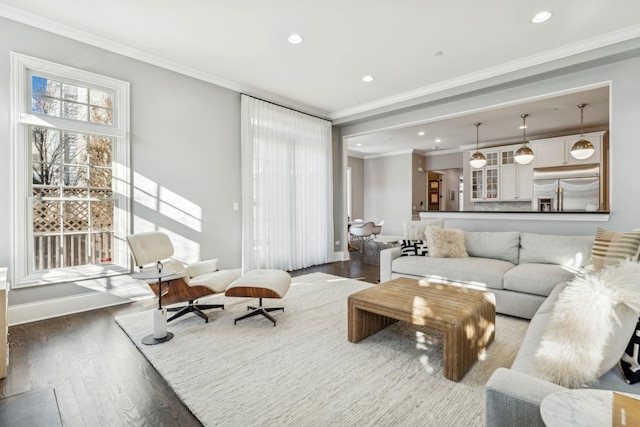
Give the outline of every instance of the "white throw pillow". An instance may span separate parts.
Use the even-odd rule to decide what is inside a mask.
[[[425,236],[429,250],[429,256],[436,258],[461,258],[468,257],[465,247],[465,236],[463,230],[451,229],[443,229],[439,227],[431,226],[426,229]]]
[[[444,227],[444,219],[427,219],[429,220],[413,221],[403,221],[403,235],[404,239],[411,240],[420,240],[424,239],[424,233],[427,227],[432,226]]]
[[[539,347],[535,355],[539,371],[545,379],[565,387],[576,388],[593,383],[601,376],[615,366],[625,349],[629,339],[634,332],[640,309],[640,264],[632,262],[625,262],[618,265],[606,267],[597,272],[576,277],[559,295],[548,322]]]

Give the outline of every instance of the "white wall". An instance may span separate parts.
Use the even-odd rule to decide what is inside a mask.
[[[135,192],[132,204],[134,231],[143,231],[157,227],[171,231],[180,256],[187,259],[218,257],[223,267],[239,267],[241,262],[241,211],[233,211],[233,202],[240,202],[240,97],[238,93],[162,69],[154,66],[8,20],[0,17],[0,138],[0,266],[10,266],[12,252],[10,240],[12,225],[11,181],[12,177],[9,125],[9,52],[13,51],[117,78],[131,83],[131,155],[134,188],[157,189],[162,209],[141,203]],[[30,303],[88,292],[81,284],[60,284],[12,290],[9,297],[10,305]],[[179,220],[172,207],[186,210],[198,219],[192,226]]]
[[[425,156],[426,162],[426,166],[429,171],[441,170],[446,169],[453,169],[462,168],[463,162],[463,153],[459,152],[460,153],[451,153],[439,155],[433,155]]]
[[[364,211],[364,193],[365,189],[364,184],[364,166],[366,160],[354,157],[348,157],[348,165],[351,169],[352,189],[352,219],[364,219],[365,212]]]
[[[438,170],[442,172],[442,192],[443,202],[441,205],[444,211],[459,211],[459,177],[463,175],[463,168],[457,169]],[[454,190],[454,196],[455,200],[451,200],[450,192]]]
[[[609,222],[587,222],[541,221],[530,223],[515,221],[456,221],[456,225],[468,229],[522,230],[566,234],[593,234],[597,225],[616,230],[628,230],[640,227],[640,206],[637,195],[637,184],[640,180],[640,169],[637,164],[640,157],[640,144],[638,140],[638,119],[640,112],[640,51],[636,49],[624,54],[563,69],[542,73],[536,76],[466,94],[461,94],[395,113],[381,114],[370,120],[360,120],[356,123],[342,126],[342,135],[346,136],[439,117],[475,109],[482,109],[501,104],[611,81],[610,154],[611,170],[611,213]],[[377,195],[379,199],[396,200],[393,188]],[[382,176],[391,176],[394,171],[389,168],[376,171]],[[467,162],[462,163],[467,169]]]
[[[393,156],[372,158],[365,161],[364,210],[365,220],[377,221],[386,220],[381,234],[388,235],[402,235],[402,221],[411,219],[412,190],[411,186],[412,178],[412,153]]]

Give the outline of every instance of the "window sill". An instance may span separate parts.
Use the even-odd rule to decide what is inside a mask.
[[[43,273],[38,273],[32,274],[20,280],[15,284],[12,285],[12,289],[16,289],[53,284],[69,282],[76,282],[85,280],[96,279],[107,277],[111,277],[131,273],[131,271],[121,266],[110,264],[109,265],[99,266],[96,265],[48,271]]]

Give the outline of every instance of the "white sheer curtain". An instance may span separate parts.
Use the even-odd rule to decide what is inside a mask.
[[[243,254],[242,267],[244,272],[258,268],[270,268],[288,271],[333,261],[333,203],[331,132],[330,122],[243,95],[241,116],[243,229]]]

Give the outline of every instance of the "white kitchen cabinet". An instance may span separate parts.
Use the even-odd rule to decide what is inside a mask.
[[[528,201],[532,199],[533,195],[533,164],[524,165],[515,164],[500,167],[500,201]]]
[[[576,135],[530,141],[530,145],[534,153],[534,158],[533,163],[536,168],[573,165],[602,163],[602,155],[603,137],[605,132],[592,132],[584,134],[584,138],[591,142],[594,146],[595,150],[593,154],[588,158],[583,160],[575,159],[570,153],[573,144],[581,138],[580,135]]]
[[[485,155],[487,162],[485,166],[477,169],[471,168],[471,201],[495,201],[499,200],[499,182],[500,178],[499,169],[499,151],[488,151],[480,150]]]
[[[533,164],[522,165],[517,163],[514,158],[516,150],[522,146],[520,145],[514,146],[506,147],[500,151],[500,201],[527,201],[532,199],[533,193]]]

